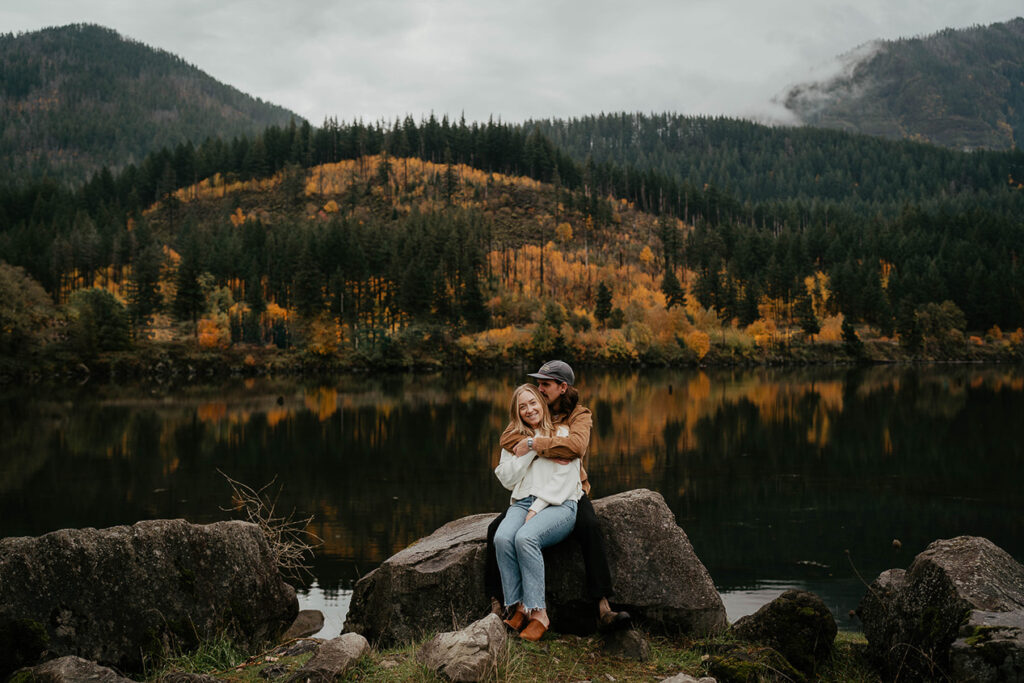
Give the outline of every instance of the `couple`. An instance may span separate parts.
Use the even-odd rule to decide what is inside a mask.
[[[527,640],[538,641],[550,624],[545,605],[545,585],[542,549],[560,542],[571,534],[580,542],[586,571],[588,593],[598,604],[598,628],[617,628],[629,625],[630,615],[610,609],[608,599],[612,594],[611,577],[596,516],[588,496],[590,486],[581,461],[588,449],[592,424],[591,411],[579,404],[572,367],[562,361],[549,361],[529,377],[537,379],[537,386],[522,384],[513,393],[510,408],[510,422],[501,436],[502,453],[495,473],[502,484],[511,491],[511,506],[489,526],[485,581],[494,613],[508,612],[505,623]]]

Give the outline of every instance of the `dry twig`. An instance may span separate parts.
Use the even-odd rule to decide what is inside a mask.
[[[232,489],[232,508],[221,508],[226,511],[243,512],[245,520],[258,526],[267,541],[273,556],[282,574],[297,580],[314,577],[305,559],[311,555],[314,548],[322,543],[321,539],[307,529],[314,516],[296,519],[294,510],[286,516],[276,516],[276,507],[283,485],[279,486],[272,499],[267,492],[276,481],[276,477],[258,490],[235,480],[218,469],[219,473],[226,479]]]

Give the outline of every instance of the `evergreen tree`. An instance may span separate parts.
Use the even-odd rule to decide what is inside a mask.
[[[666,298],[666,308],[670,308],[675,305],[681,306],[685,305],[685,294],[675,273],[672,266],[666,268],[664,276],[661,283],[661,289]]]
[[[596,295],[595,317],[602,326],[608,321],[612,311],[612,292],[603,281],[599,283]]]
[[[812,301],[810,295],[801,295],[796,299],[795,310],[795,314],[802,330],[806,335],[811,336],[817,335],[820,331],[820,323],[815,314]]]
[[[193,327],[193,335],[198,336],[198,318],[205,308],[205,294],[200,284],[199,277],[201,273],[201,256],[198,241],[191,226],[186,225],[182,232],[183,244],[181,250],[181,256],[175,277],[177,288],[172,306],[175,316],[182,320],[191,320]]]
[[[323,310],[322,275],[319,270],[314,256],[315,250],[311,238],[307,237],[299,258],[293,282],[294,304],[299,315],[305,318],[311,318],[319,314]]]
[[[471,272],[464,283],[460,305],[460,312],[470,330],[474,332],[480,331],[486,328],[490,320],[490,313],[487,307],[478,277],[475,272]]]
[[[150,316],[162,308],[163,302],[159,289],[159,282],[164,260],[162,248],[151,237],[148,227],[144,222],[140,222],[135,229],[135,247],[128,290],[129,314],[136,327],[146,324]]]
[[[73,349],[84,356],[91,357],[98,351],[115,351],[129,348],[131,341],[129,316],[123,305],[108,291],[98,288],[89,288],[75,291],[70,298],[67,306],[69,315],[68,342]]]
[[[841,328],[845,348],[851,355],[859,357],[863,351],[863,343],[860,339],[853,325],[847,317],[844,318]]]

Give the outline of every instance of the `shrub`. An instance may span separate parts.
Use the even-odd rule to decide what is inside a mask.
[[[101,288],[91,288],[76,291],[71,296],[67,306],[69,320],[68,333],[68,342],[70,347],[82,355],[91,355],[98,351],[114,351],[128,348],[131,344],[129,315],[124,305],[111,293]]]
[[[23,269],[0,262],[0,351],[14,355],[42,341],[46,332],[55,322],[56,311],[49,297],[41,285],[25,273]]]

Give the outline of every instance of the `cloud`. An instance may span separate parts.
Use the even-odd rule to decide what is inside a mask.
[[[291,109],[317,125],[327,116],[373,120],[438,113],[484,121],[491,115],[510,121],[546,117],[567,117],[614,111],[672,111],[688,114],[770,117],[779,113],[771,99],[789,84],[807,81],[833,63],[834,56],[872,40],[930,33],[945,28],[1004,21],[1020,14],[1019,0],[990,0],[983,4],[949,0],[858,0],[775,0],[642,0],[638,3],[604,0],[524,0],[495,3],[473,0],[270,0],[148,0],[143,11],[135,0],[36,0],[0,8],[0,25],[14,32],[83,21],[108,26],[127,36],[178,55],[226,84]]]

